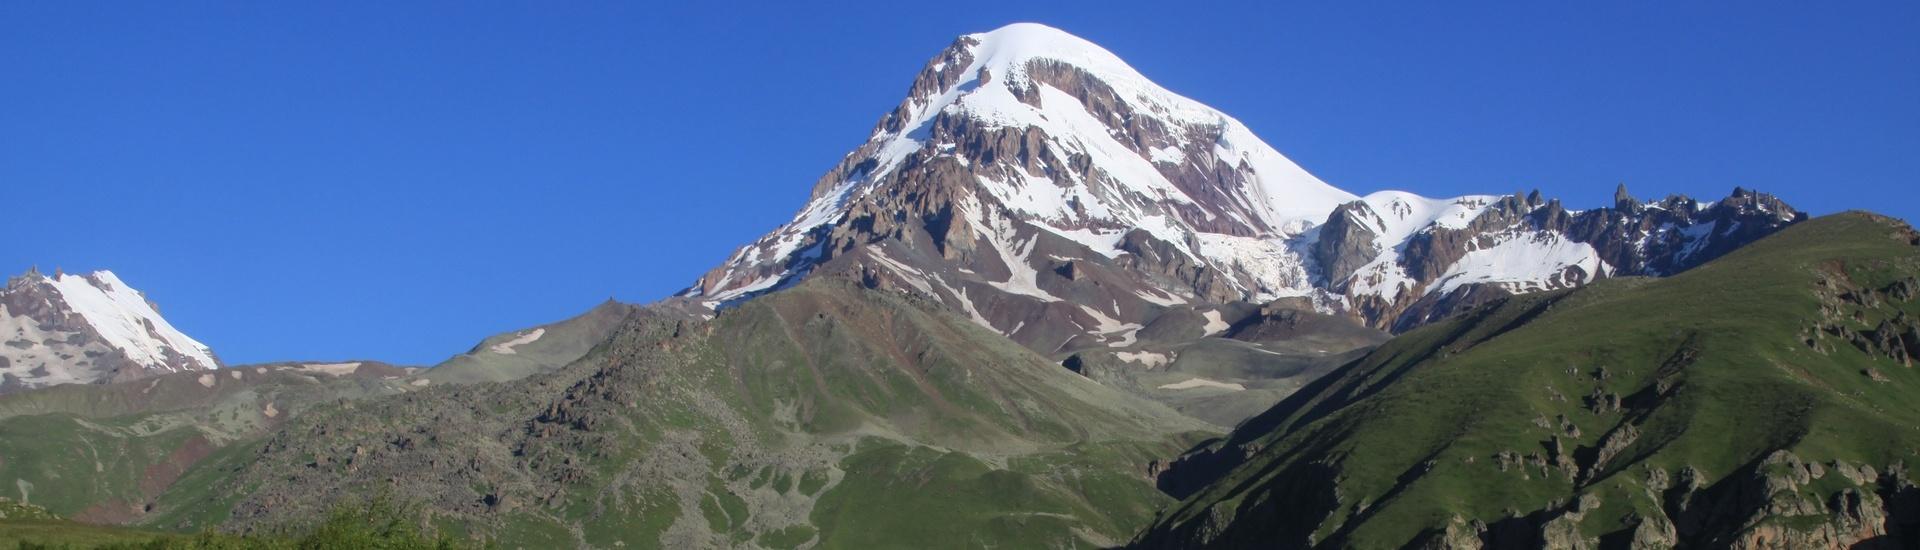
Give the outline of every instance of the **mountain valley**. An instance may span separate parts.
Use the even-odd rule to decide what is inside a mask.
[[[1740,187],[1712,202],[1677,195],[1644,201],[1619,184],[1609,205],[1575,210],[1537,191],[1434,199],[1394,189],[1358,195],[1322,182],[1226,114],[1162,88],[1098,45],[1045,25],[1021,23],[958,38],[929,61],[867,139],[819,179],[800,212],[673,295],[649,304],[604,303],[572,318],[490,336],[436,364],[414,367],[362,359],[230,365],[162,318],[153,302],[111,272],[16,276],[0,294],[0,509],[56,525],[129,527],[133,535],[209,532],[265,541],[365,502],[404,502],[396,520],[460,544],[529,548],[1906,548],[1920,544],[1920,407],[1920,234],[1899,220],[1859,211],[1815,217],[1773,195]]]

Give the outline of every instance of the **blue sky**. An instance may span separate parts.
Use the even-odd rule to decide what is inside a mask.
[[[1414,7],[1359,3],[895,3],[702,7],[689,3],[202,3],[8,2],[0,10],[0,271],[112,269],[156,300],[171,321],[235,364],[270,360],[369,358],[429,365],[494,333],[568,317],[610,297],[644,303],[670,294],[800,208],[812,184],[900,100],[917,69],[956,36],[1022,20],[1048,23],[1103,45],[1167,88],[1227,111],[1326,182],[1359,193],[1394,187],[1433,196],[1539,189],[1576,207],[1601,206],[1621,181],[1642,197],[1678,193],[1718,199],[1736,185],[1771,191],[1816,214],[1862,207],[1913,219],[1920,211],[1920,2],[1858,3],[1812,11],[1809,4],[1605,2],[1427,3]]]

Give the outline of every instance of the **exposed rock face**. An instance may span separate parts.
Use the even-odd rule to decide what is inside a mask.
[[[1630,542],[1630,548],[1637,550],[1667,549],[1676,547],[1679,541],[1673,524],[1667,517],[1657,516],[1643,517],[1635,524]]]
[[[1892,465],[1883,475],[1870,466],[1833,461],[1830,467],[1804,461],[1795,454],[1784,450],[1775,452],[1752,468],[1708,488],[1680,487],[1682,505],[1667,511],[1679,528],[1680,539],[1710,546],[1752,549],[1852,548],[1869,547],[1897,548],[1912,543],[1911,518],[1920,511],[1909,508],[1914,489],[1902,465]],[[1840,484],[1843,488],[1831,491],[1812,488],[1816,481],[1830,475],[1842,478],[1825,485]],[[1897,508],[1889,509],[1888,501],[1899,500]],[[1902,520],[1889,521],[1893,515],[1902,516]],[[1893,537],[1889,531],[1905,531]]]
[[[1775,197],[1741,189],[1725,200],[1706,205],[1680,196],[1642,204],[1620,190],[1612,207],[1573,212],[1538,194],[1433,199],[1389,190],[1361,197],[1325,184],[1268,146],[1236,119],[1167,91],[1094,44],[1041,25],[1022,24],[960,38],[928,63],[908,88],[908,97],[876,123],[870,138],[814,184],[812,198],[793,220],[739,251],[681,294],[712,309],[822,273],[853,276],[871,286],[923,294],[1043,354],[1125,344],[1124,327],[1149,324],[1169,306],[1305,298],[1319,312],[1348,316],[1380,329],[1404,330],[1511,293],[1576,286],[1610,275],[1668,275],[1698,264],[1802,218]]]
[[[1821,303],[1821,318],[1803,327],[1800,336],[1801,343],[1823,354],[1832,353],[1836,340],[1875,357],[1882,357],[1910,368],[1920,355],[1920,323],[1908,314],[1906,306],[1920,298],[1915,291],[1920,285],[1913,277],[1902,278],[1885,285],[1863,285],[1853,279],[1843,262],[1823,266],[1821,277],[1816,284],[1815,293]],[[1878,369],[1866,368],[1861,373],[1877,381],[1889,380]],[[1874,323],[1865,323],[1869,319],[1879,319]]]
[[[87,275],[57,274],[51,277],[33,271],[10,279],[0,294],[0,388],[0,393],[67,383],[99,383],[129,380],[165,373],[220,368],[220,363],[208,348],[173,328],[144,296],[106,270]]]
[[[1598,541],[1582,534],[1581,524],[1588,512],[1598,509],[1601,504],[1601,498],[1591,494],[1584,494],[1577,499],[1575,505],[1563,511],[1539,528],[1540,548],[1574,550],[1588,550],[1599,547]]]
[[[1312,244],[1313,258],[1321,267],[1323,273],[1329,281],[1348,281],[1354,273],[1371,261],[1379,252],[1374,231],[1359,217],[1373,215],[1365,203],[1356,201],[1338,208],[1320,229],[1319,238]]]
[[[1476,520],[1470,521],[1456,514],[1443,530],[1431,533],[1426,540],[1417,546],[1420,550],[1480,550],[1486,547],[1482,540],[1488,526]]]

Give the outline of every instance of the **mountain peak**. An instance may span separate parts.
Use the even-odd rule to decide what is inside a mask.
[[[1044,46],[1066,43],[1081,47],[1099,48],[1095,44],[1061,29],[1037,22],[1014,22],[986,32],[972,33],[962,36],[983,40],[1004,40],[1009,42],[1018,41],[1024,44]]]
[[[1155,84],[1107,49],[1040,23],[1018,23],[959,38],[925,64],[901,102],[882,117],[867,140],[813,185],[812,198],[791,221],[740,250],[681,294],[711,308],[788,286],[820,270],[927,295],[1018,341],[1052,353],[1076,345],[1126,345],[1128,323],[1183,304],[1307,298],[1320,310],[1350,314],[1378,327],[1402,327],[1453,311],[1479,296],[1573,286],[1612,274],[1670,274],[1792,222],[1793,210],[1767,196],[1730,201],[1742,210],[1654,209],[1628,219],[1568,210],[1538,193],[1434,199],[1392,190],[1361,196],[1329,185],[1278,152],[1233,117]]]
[[[992,70],[997,73],[1024,70],[1026,64],[1036,58],[1060,62],[1086,70],[1103,80],[1152,84],[1146,78],[1120,58],[1097,44],[1061,30],[1038,23],[1014,23],[988,32],[963,35],[958,42],[968,43],[974,62],[974,67]],[[1212,110],[1200,105],[1197,111],[1218,115]]]
[[[64,383],[89,383],[104,380],[125,380],[158,373],[219,368],[220,364],[208,347],[182,333],[161,316],[155,305],[111,271],[103,270],[79,275],[58,270],[52,276],[33,270],[12,279],[0,293],[0,334],[9,344],[0,351],[0,390]]]
[[[1016,58],[1039,57],[1053,57],[1065,60],[1071,60],[1077,57],[1096,58],[1102,63],[1125,65],[1119,58],[1098,45],[1063,30],[1040,23],[1028,22],[1016,22],[985,32],[964,35],[960,38],[976,41],[986,48]]]
[[[1025,151],[1026,155],[1087,156],[1100,174],[1068,182],[1049,167],[1029,162],[1019,174],[989,175],[997,195],[1032,195],[1029,184],[1029,175],[1043,178],[1065,189],[1079,188],[1105,202],[1126,202],[1125,193],[1144,200],[1198,205],[1200,211],[1217,210],[1205,195],[1239,196],[1239,212],[1209,212],[1246,218],[1234,233],[1266,234],[1302,232],[1337,205],[1358,197],[1319,180],[1264,142],[1239,121],[1204,104],[1166,90],[1104,48],[1066,32],[1036,23],[1016,23],[992,31],[963,36],[926,66],[909,91],[909,98],[885,118],[869,142],[876,164],[865,174],[870,181],[893,172],[914,153],[951,145],[967,132],[1037,129],[1045,136],[1050,151]],[[1067,212],[1070,196],[1060,200],[1015,201],[1028,214],[1052,220],[1054,227],[1069,230],[1100,221]],[[1222,177],[1183,178],[1180,174],[1186,166],[1198,171],[1228,170],[1236,173]],[[1116,219],[1116,226],[1136,226],[1132,220]],[[1111,193],[1099,192],[1103,183],[1114,185]],[[964,150],[951,155],[964,159]]]
[[[810,202],[787,224],[742,250],[686,293],[718,302],[782,286],[840,250],[822,250],[827,231],[867,202],[935,186],[953,192],[974,222],[967,231],[984,232],[989,219],[1016,218],[1111,256],[1127,233],[1140,229],[1189,258],[1196,257],[1196,232],[1251,238],[1277,238],[1306,233],[1336,207],[1359,197],[1328,185],[1276,151],[1233,117],[1158,86],[1106,49],[1068,33],[1041,24],[1020,23],[961,37],[927,63],[908,89],[907,97],[877,124],[870,138],[815,184]]]
[[[1025,85],[1033,83],[1028,77],[1036,61],[1057,63],[1079,69],[1099,83],[1112,88],[1117,99],[1128,103],[1135,108],[1155,111],[1156,115],[1201,125],[1220,125],[1235,121],[1225,114],[1202,103],[1170,92],[1142,74],[1118,56],[1097,44],[1062,30],[1037,23],[1015,23],[987,32],[964,35],[956,41],[955,47],[964,48],[971,60],[968,72],[987,71],[988,79],[981,85],[993,85],[996,79],[1004,85]],[[941,67],[941,58],[936,58],[929,68]],[[956,86],[964,86],[968,81],[962,80]],[[962,74],[963,79],[975,76]]]

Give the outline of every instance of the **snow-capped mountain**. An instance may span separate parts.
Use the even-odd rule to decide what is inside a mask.
[[[32,271],[9,280],[0,297],[0,392],[58,384],[120,381],[185,370],[215,369],[222,366],[209,348],[169,325],[151,302],[108,270],[85,275],[63,274],[48,276]]]
[[[1025,23],[961,37],[930,61],[910,86],[907,98],[882,118],[868,139],[815,184],[812,198],[794,219],[736,253],[681,294],[710,308],[782,287],[810,274],[835,273],[937,299],[993,329],[1044,352],[1096,345],[1129,346],[1132,336],[1164,311],[1227,302],[1303,298],[1322,311],[1349,314],[1381,328],[1404,328],[1496,295],[1577,285],[1614,274],[1670,274],[1723,253],[1803,217],[1774,197],[1737,189],[1730,199],[1706,204],[1680,197],[1642,204],[1620,190],[1614,207],[1572,212],[1535,194],[1434,199],[1392,190],[1359,196],[1324,183],[1260,140],[1248,127],[1224,113],[1163,89],[1096,44],[1046,26]]]

